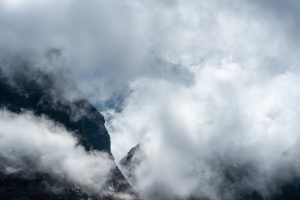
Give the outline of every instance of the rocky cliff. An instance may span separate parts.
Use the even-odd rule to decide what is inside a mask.
[[[71,100],[63,97],[62,91],[57,90],[56,86],[57,84],[56,79],[53,75],[37,70],[32,70],[26,67],[21,70],[16,70],[8,75],[4,73],[0,72],[0,108],[15,113],[21,113],[29,111],[38,116],[45,116],[49,119],[63,126],[68,130],[74,133],[78,139],[79,143],[88,151],[92,150],[106,152],[110,155],[111,159],[113,159],[110,149],[110,137],[104,125],[104,118],[96,108],[86,100],[78,98]],[[0,172],[0,199],[13,200],[25,200],[34,199],[50,200],[59,199],[119,199],[113,195],[91,194],[81,190],[78,186],[68,183],[60,182],[48,174],[32,174],[29,176],[22,172],[8,175]],[[127,193],[136,195],[129,184],[120,171],[116,165],[111,174],[111,175],[105,186],[115,193]]]

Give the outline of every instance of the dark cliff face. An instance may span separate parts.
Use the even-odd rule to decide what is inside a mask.
[[[57,98],[54,87],[55,85],[55,78],[40,71],[28,71],[26,69],[24,73],[18,72],[14,73],[9,78],[2,75],[0,78],[0,107],[4,108],[13,112],[19,113],[28,110],[39,116],[44,115],[52,120],[65,126],[67,129],[76,133],[81,143],[87,150],[94,149],[110,153],[110,137],[104,125],[104,118],[87,100],[81,99],[72,101],[68,101],[62,98]]]
[[[4,75],[4,73],[0,73],[0,108],[8,110],[15,113],[21,113],[27,111],[31,112],[37,116],[45,116],[53,121],[62,125],[68,130],[73,132],[78,138],[79,142],[87,151],[94,150],[106,152],[111,155],[111,159],[113,159],[110,149],[110,137],[104,125],[104,118],[97,109],[86,100],[82,99],[70,100],[63,98],[63,94],[55,88],[57,83],[55,77],[37,70],[31,70],[26,68],[21,71],[16,71],[8,76]],[[78,187],[69,183],[62,183],[47,174],[33,174],[30,176],[26,176],[26,172],[18,174],[6,175],[0,172],[0,199],[14,200],[45,199],[49,200],[60,199],[116,199],[109,195],[89,194]],[[112,188],[114,192],[134,193],[131,187],[117,167],[111,171],[111,176],[106,185],[107,188]]]

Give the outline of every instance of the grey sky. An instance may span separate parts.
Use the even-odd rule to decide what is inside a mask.
[[[294,160],[298,155],[297,149],[300,111],[298,105],[300,99],[299,42],[298,38],[300,27],[299,12],[300,6],[298,1],[267,1],[231,1],[179,0],[175,1],[143,0],[99,0],[81,1],[77,0],[53,1],[46,0],[41,3],[31,0],[18,4],[7,4],[10,0],[2,0],[0,4],[0,55],[2,66],[7,69],[20,57],[30,60],[35,67],[60,72],[74,82],[79,92],[84,94],[96,104],[100,104],[109,99],[113,102],[116,95],[124,97],[122,107],[117,113],[114,109],[103,110],[108,120],[107,125],[112,138],[112,150],[116,159],[121,159],[130,148],[140,142],[146,154],[145,160],[137,170],[137,189],[146,198],[151,199],[156,186],[172,191],[174,195],[185,197],[194,194],[221,200],[220,189],[224,180],[219,170],[221,165],[254,163],[258,171],[249,182],[268,194],[267,183],[261,179],[261,173],[273,178],[278,169],[294,169],[297,164]],[[280,154],[291,147],[291,153],[284,160],[280,159]]]

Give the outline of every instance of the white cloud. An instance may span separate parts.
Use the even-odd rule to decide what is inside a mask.
[[[86,152],[82,146],[78,144],[78,140],[72,133],[68,132],[60,126],[45,118],[40,118],[34,117],[31,113],[15,114],[2,110],[0,113],[0,155],[1,161],[0,168],[3,173],[15,173],[19,172],[24,173],[46,173],[51,175],[59,180],[65,180],[70,183],[78,185],[87,190],[98,192],[102,190],[105,183],[108,180],[111,170],[116,166],[106,153],[98,152]]]
[[[296,163],[292,160],[297,155],[298,129],[299,109],[297,105],[300,97],[299,86],[299,47],[297,38],[299,26],[298,13],[299,5],[290,0],[286,3],[269,1],[242,1],[238,2],[226,1],[152,1],[148,0],[118,1],[75,1],[53,1],[35,6],[30,2],[22,9],[13,10],[0,8],[1,38],[1,63],[7,63],[8,58],[7,54],[16,54],[32,60],[36,65],[49,69],[59,69],[73,77],[81,92],[91,95],[97,101],[107,100],[116,93],[123,94],[124,88],[129,87],[129,94],[120,113],[108,110],[106,114],[112,119],[108,124],[112,139],[112,152],[118,160],[133,146],[141,142],[146,153],[146,159],[137,171],[138,179],[137,189],[145,196],[151,198],[152,191],[160,187],[180,196],[187,196],[195,191],[213,198],[219,198],[219,187],[223,180],[219,170],[211,160],[221,159],[223,163],[243,164],[249,162],[256,163],[259,173],[268,172],[271,177],[277,169],[293,167]],[[47,54],[49,59],[44,60],[45,54],[49,48],[62,49],[62,56]],[[285,161],[281,160],[280,153],[292,148]],[[254,181],[264,182],[255,176]]]
[[[112,150],[117,159],[121,158],[125,151],[138,143],[142,143],[142,149],[145,155],[145,159],[136,171],[137,181],[135,186],[147,198],[152,199],[153,191],[161,187],[170,192],[170,199],[176,195],[186,197],[192,194],[206,195],[214,199],[221,199],[225,198],[219,194],[221,185],[225,180],[219,168],[229,165],[237,166],[251,164],[255,166],[257,173],[253,175],[253,182],[249,181],[258,189],[267,186],[263,174],[269,177],[275,176],[280,177],[275,171],[285,166],[290,171],[297,163],[297,151],[300,110],[298,104],[300,100],[300,93],[297,88],[300,83],[299,74],[290,72],[261,78],[261,69],[244,69],[237,63],[224,63],[220,65],[203,67],[196,78],[195,84],[191,86],[184,86],[164,81],[149,79],[141,79],[132,84],[133,93],[128,99],[122,112],[113,114],[112,120],[108,128],[112,138]],[[288,154],[284,160],[281,155],[289,149],[295,153]],[[254,184],[261,181],[262,185]],[[286,163],[286,159],[293,161]]]

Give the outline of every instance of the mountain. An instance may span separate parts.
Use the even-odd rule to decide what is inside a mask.
[[[267,174],[260,174],[254,165],[250,163],[246,164],[224,164],[227,162],[222,162],[222,159],[216,158],[212,161],[212,165],[218,168],[219,172],[224,178],[224,182],[220,186],[220,194],[223,198],[221,199],[228,199],[228,197],[233,200],[300,200],[300,178],[297,173],[290,169],[290,173],[295,175],[293,179],[279,180],[275,177],[271,177]],[[145,155],[140,143],[129,150],[129,152],[120,160],[119,164],[124,174],[130,183],[135,187],[138,183],[136,175],[138,168],[142,163]],[[175,197],[160,187],[157,187],[154,191],[150,191],[152,198],[159,200],[167,200],[171,199],[182,200],[184,199]],[[269,185],[265,185],[265,189],[270,191],[262,191],[256,188],[251,181],[258,175],[267,180]],[[200,196],[196,191],[184,200],[210,200],[206,197],[199,197]],[[283,160],[286,153],[282,157]]]
[[[32,112],[35,116],[45,116],[55,122],[63,126],[68,130],[76,134],[81,145],[88,151],[92,150],[106,152],[113,159],[110,148],[110,137],[104,125],[105,121],[100,112],[87,100],[78,98],[73,100],[69,100],[63,97],[63,91],[58,89],[57,85],[58,81],[53,74],[44,72],[39,70],[33,70],[26,66],[19,70],[14,70],[8,74],[1,71],[0,76],[0,108],[5,109],[14,113],[22,113],[28,111]],[[85,199],[118,199],[111,195],[106,195],[90,194],[80,189],[80,187],[69,183],[60,182],[48,174],[32,174],[29,176],[21,172],[21,173],[9,175],[0,172],[0,199],[11,200],[24,200],[39,199],[43,200],[66,199],[78,200]],[[137,196],[132,188],[116,165],[111,174],[110,178],[107,182],[105,187],[110,188],[117,193],[126,193]]]
[[[122,170],[128,180],[131,184],[135,184],[136,182],[135,171],[136,169],[140,164],[142,162],[143,154],[140,144],[135,145],[137,146],[132,147],[126,155],[121,159],[119,163]]]

